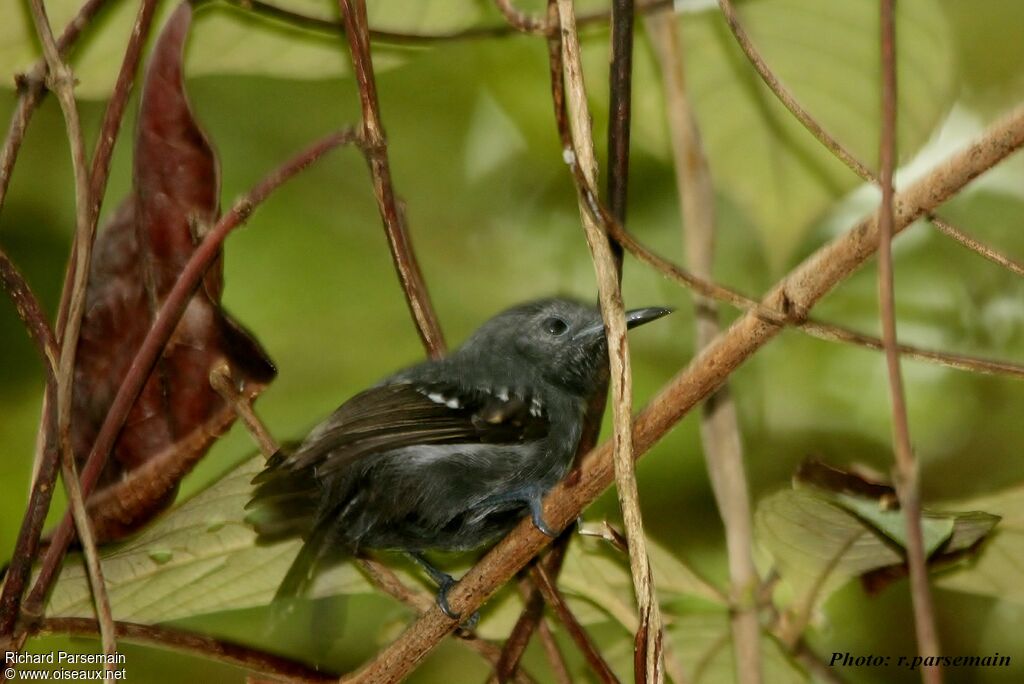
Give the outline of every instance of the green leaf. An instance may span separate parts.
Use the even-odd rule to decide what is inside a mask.
[[[233,470],[216,483],[162,517],[133,540],[102,550],[102,566],[115,619],[146,623],[163,622],[203,614],[269,604],[279,582],[300,547],[298,541],[257,547],[254,532],[243,522],[244,506],[251,494],[250,480],[262,468],[263,460],[255,457]],[[74,555],[67,560],[49,602],[48,614],[56,617],[92,616],[92,600],[81,558]],[[364,593],[375,591],[351,563],[341,563],[322,572],[312,586],[311,596]]]
[[[936,581],[939,587],[1011,601],[1024,605],[1024,487],[1018,486],[992,495],[950,503],[951,507],[982,508],[1002,517],[999,525],[977,555],[967,559],[953,570],[938,577]],[[981,520],[972,525],[964,523],[963,528],[954,530],[953,539],[965,548],[971,546],[983,536],[978,534]]]
[[[787,490],[768,496],[758,504],[755,515],[755,534],[757,543],[770,555],[783,582],[790,593],[792,605],[808,613],[847,581],[871,570],[901,563],[904,559],[873,526],[816,493],[803,490]]]
[[[905,516],[901,510],[881,507],[877,502],[845,494],[830,495],[839,505],[870,523],[902,548],[907,548]],[[923,515],[921,521],[923,539],[926,557],[930,556],[951,536],[954,526],[954,517],[950,515]]]

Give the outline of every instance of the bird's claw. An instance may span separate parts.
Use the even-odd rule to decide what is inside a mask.
[[[449,580],[441,583],[436,599],[438,605],[442,612],[449,618],[458,622],[460,626],[469,629],[473,629],[479,621],[479,611],[474,612],[468,619],[463,621],[461,612],[454,611],[449,604],[447,596],[448,592],[457,582],[450,578]]]
[[[529,497],[528,501],[531,513],[531,518],[534,525],[541,533],[551,538],[555,538],[559,535],[544,521],[542,500],[539,493]]]
[[[544,519],[542,513],[539,508],[533,512],[531,517],[534,525],[541,533],[551,538],[555,538],[559,535],[557,532],[551,529]]]

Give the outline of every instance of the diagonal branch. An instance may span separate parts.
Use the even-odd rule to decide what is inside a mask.
[[[356,79],[359,89],[363,121],[359,142],[371,171],[375,193],[395,267],[409,308],[424,346],[433,359],[443,355],[446,347],[440,325],[416,258],[403,216],[395,196],[391,175],[386,142],[382,126],[371,55],[365,0],[338,0],[343,19]]]
[[[782,328],[748,311],[713,341],[659,392],[633,422],[635,457],[645,453],[700,401],[716,390],[737,367],[776,336]],[[900,231],[960,191],[968,183],[1024,145],[1024,107],[1020,107],[989,127],[977,140],[949,157],[926,175],[894,197],[894,230]],[[774,286],[763,302],[782,311],[784,307],[808,310],[877,251],[880,236],[874,215],[858,221],[851,230],[816,251]],[[474,611],[551,541],[525,520],[483,557],[452,590],[448,600],[454,611]],[[347,682],[369,682],[387,684],[403,680],[456,624],[435,606],[359,670],[343,679]],[[613,480],[612,449],[607,442],[585,457],[577,475],[562,482],[545,498],[544,515],[551,525],[565,526],[602,493]]]

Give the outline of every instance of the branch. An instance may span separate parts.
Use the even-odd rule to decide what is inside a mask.
[[[45,80],[48,72],[47,60],[44,56],[25,74],[16,77],[19,93],[18,103],[10,124],[0,156],[0,209],[2,209],[15,163],[29,123],[34,112],[46,94]],[[103,6],[106,0],[87,0],[68,24],[56,42],[57,51],[61,59],[65,57],[84,29]]]
[[[743,448],[736,408],[727,383],[702,405],[700,430],[706,464],[718,508],[724,525],[730,578],[730,612],[736,679],[744,684],[759,684],[762,680],[760,644],[761,634],[756,596],[759,580],[753,557],[752,513],[743,456]],[[689,269],[698,277],[712,279],[714,258],[715,204],[714,189],[697,122],[686,91],[683,53],[680,47],[675,17],[669,14],[659,14],[648,19],[647,25],[661,69],[666,100],[666,114],[671,137],[678,194],[685,228],[683,236]],[[695,294],[696,348],[706,347],[719,334],[718,307],[712,300]]]
[[[932,213],[929,217],[930,222],[943,234],[992,262],[1005,268],[1018,276],[1024,277],[1024,264],[1005,256],[963,232],[949,222]]]
[[[894,231],[893,184],[896,150],[897,96],[895,42],[895,0],[880,0],[880,42],[882,73],[881,99],[880,176],[882,195],[878,218],[880,238],[878,278],[881,320],[892,407],[893,441],[897,472],[896,483],[907,532],[907,551],[910,585],[919,655],[928,659],[939,656],[940,649],[929,582],[922,528],[918,465],[912,447],[899,354],[895,344],[897,338],[891,243]],[[921,669],[922,680],[930,684],[942,684],[942,668],[925,666]]]
[[[884,350],[882,340],[844,327],[821,321],[795,310],[781,312],[730,288],[696,276],[647,248],[621,227],[595,197],[591,203],[594,211],[603,218],[607,231],[635,257],[682,286],[700,294],[728,304],[742,310],[752,312],[763,320],[778,325],[788,325],[818,339],[849,344],[875,350]],[[898,348],[903,356],[956,369],[984,374],[1004,374],[1024,379],[1024,366],[1006,361],[995,361],[979,357],[928,350],[900,343]]]
[[[63,477],[75,526],[83,548],[105,653],[112,656],[116,651],[116,642],[109,602],[101,571],[92,524],[85,507],[85,500],[76,477],[70,432],[76,351],[84,308],[95,221],[91,220],[89,182],[84,140],[73,91],[74,77],[62,58],[51,28],[42,0],[31,0],[30,7],[36,33],[41,43],[48,70],[47,85],[54,91],[63,112],[72,159],[76,206],[76,227],[72,250],[75,272],[70,297],[68,325],[60,339],[61,343],[56,387],[57,423],[56,435],[60,445]]]
[[[43,454],[7,572],[0,597],[0,639],[5,641],[13,632],[17,620],[21,598],[39,547],[40,535],[50,504],[57,474],[58,458],[57,443],[53,428],[56,424],[56,405],[51,402],[44,405],[44,419],[51,427],[46,436]],[[47,394],[56,395],[59,350],[56,340],[36,297],[27,282],[4,252],[0,249],[0,279],[37,350],[42,361]]]
[[[645,453],[700,401],[716,390],[732,371],[778,334],[780,327],[749,311],[736,321],[671,380],[633,421],[635,457]],[[967,183],[1024,145],[1024,106],[988,128],[981,137],[946,160],[895,197],[894,229],[898,232],[960,191]],[[764,303],[781,311],[785,305],[806,311],[868,259],[878,249],[879,233],[874,215],[860,220],[850,231],[818,249],[772,288]],[[448,594],[452,610],[473,612],[551,540],[524,520],[480,560]],[[456,624],[434,606],[357,672],[342,681],[392,683],[404,678]],[[558,484],[545,499],[544,516],[553,525],[566,526],[613,481],[612,448],[607,442],[585,457],[577,474]]]
[[[613,438],[616,488],[628,539],[631,574],[639,610],[639,623],[634,646],[634,668],[636,682],[658,684],[665,678],[662,654],[663,628],[647,552],[634,465],[632,432],[630,426],[632,407],[631,371],[624,312],[617,265],[607,234],[587,209],[583,194],[579,192],[581,218],[597,276],[601,312],[604,320],[609,354],[614,434]],[[557,5],[562,37],[562,56],[573,145],[570,165],[579,167],[590,186],[596,181],[597,169],[573,6],[572,0],[559,0]]]
[[[360,95],[363,121],[359,142],[371,171],[375,193],[395,267],[409,308],[424,346],[431,358],[443,356],[446,346],[437,317],[415,255],[403,218],[396,201],[391,176],[386,141],[382,127],[371,55],[364,0],[343,0],[338,0]]]
[[[278,187],[336,147],[354,142],[357,134],[347,129],[326,137],[275,170],[235,204],[231,211],[224,215],[203,239],[190,258],[158,312],[153,324],[138,350],[100,429],[81,474],[82,493],[86,498],[90,495],[97,482],[110,450],[136,398],[173,331],[204,274],[216,258],[223,242],[229,233],[243,223],[266,197]],[[55,579],[71,536],[71,521],[66,515],[55,532],[43,561],[38,578],[26,603],[26,610],[39,613],[49,588]]]
[[[115,625],[117,636],[123,640],[227,663],[252,671],[294,682],[320,684],[334,681],[336,676],[293,660],[275,655],[234,642],[219,639],[175,628],[118,621]],[[98,632],[95,621],[85,618],[45,618],[32,628],[35,635],[64,635],[93,637]]]
[[[549,20],[544,23],[516,9],[510,0],[495,0],[499,10],[505,15],[507,23],[493,26],[478,26],[438,33],[411,33],[369,28],[369,37],[375,43],[403,46],[427,46],[440,43],[506,37],[522,34],[531,35],[551,35],[557,23]],[[344,22],[312,16],[293,11],[263,0],[223,0],[229,7],[250,12],[305,29],[335,35],[342,35],[346,32]],[[608,10],[592,12],[578,17],[577,27],[599,26],[608,22],[611,15]],[[642,13],[653,13],[673,6],[673,0],[652,0],[638,4],[637,9]]]
[[[576,618],[556,587],[552,579],[545,570],[542,564],[535,564],[530,570],[530,576],[536,586],[540,589],[545,601],[553,610],[556,615],[580,650],[598,680],[606,684],[615,683],[619,681],[595,645],[590,639],[586,631]]]

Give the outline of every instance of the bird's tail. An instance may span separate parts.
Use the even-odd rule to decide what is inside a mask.
[[[285,453],[280,451],[268,460],[266,468],[251,481],[255,486],[251,500],[246,505],[247,514],[245,520],[257,531],[259,543],[266,544],[297,537],[304,537],[312,535],[320,493],[314,469],[310,467],[294,468]]]
[[[288,601],[303,596],[314,578],[319,562],[327,550],[327,544],[330,528],[327,524],[319,524],[305,540],[298,554],[293,561],[275,593],[274,602]]]

